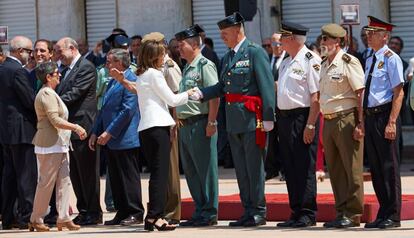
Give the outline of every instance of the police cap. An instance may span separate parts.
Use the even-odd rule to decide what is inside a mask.
[[[233,26],[241,24],[245,21],[242,15],[238,12],[234,12],[234,13],[228,16],[222,20],[220,20],[217,24],[219,28],[220,29],[224,29]]]
[[[285,35],[289,34],[290,35],[306,35],[309,30],[310,29],[302,25],[295,23],[286,21],[282,21],[281,25],[281,29],[279,33]]]

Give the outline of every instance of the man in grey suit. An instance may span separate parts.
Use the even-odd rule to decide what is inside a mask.
[[[78,124],[84,128],[90,136],[97,109],[96,94],[96,73],[95,66],[89,61],[80,55],[76,41],[68,37],[59,40],[55,46],[54,50],[56,55],[66,67],[62,72],[61,82],[55,90],[69,109],[69,122]],[[71,161],[70,166],[70,175],[77,201],[77,207],[79,214],[73,221],[79,225],[94,225],[102,223],[102,211],[100,206],[99,171],[99,161],[96,156],[95,152],[88,148],[88,139],[81,141],[77,134],[72,134],[71,140],[73,148],[70,152]]]

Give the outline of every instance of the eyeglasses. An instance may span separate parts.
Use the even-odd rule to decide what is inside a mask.
[[[25,51],[29,54],[30,54],[34,51],[32,49],[24,48],[22,47],[18,49]]]
[[[281,46],[281,43],[279,42],[272,42],[272,46],[277,47]]]

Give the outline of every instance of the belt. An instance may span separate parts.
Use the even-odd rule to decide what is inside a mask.
[[[345,110],[342,111],[329,114],[325,114],[323,115],[324,119],[329,120],[331,120],[341,116],[347,115],[352,112],[355,112],[356,108],[353,108]]]
[[[364,113],[369,116],[384,112],[389,112],[392,108],[392,104],[391,102],[389,103],[378,106],[364,109]]]
[[[195,123],[203,119],[207,119],[208,117],[208,115],[206,114],[198,114],[200,115],[195,115],[185,119],[179,119],[180,123],[184,126],[186,125],[190,125]]]
[[[302,108],[298,108],[287,110],[280,110],[279,108],[278,112],[281,116],[286,117],[292,116],[293,115],[297,115],[309,112],[310,108],[309,107],[306,107]]]

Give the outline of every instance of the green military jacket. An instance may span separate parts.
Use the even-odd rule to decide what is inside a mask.
[[[203,56],[200,52],[189,65],[188,63],[184,68],[182,79],[179,88],[179,93],[184,92],[194,87],[203,88],[214,85],[218,82],[217,70],[215,64]],[[208,102],[204,102],[196,101],[189,100],[187,104],[176,107],[176,111],[178,119],[185,119],[195,115],[204,114],[208,114],[209,111]]]
[[[230,50],[224,56],[221,62],[222,70],[219,79],[219,83],[211,87],[201,89],[203,96],[203,100],[208,100],[214,98],[223,96],[226,94],[240,94],[250,96],[260,96],[263,102],[263,111],[262,115],[264,121],[274,121],[275,100],[274,83],[273,76],[269,66],[270,64],[269,59],[263,48],[247,39],[246,39],[232,59]],[[255,113],[250,111],[245,108],[243,103],[234,103],[226,102],[226,125],[228,133],[242,133],[256,130],[256,117]]]

